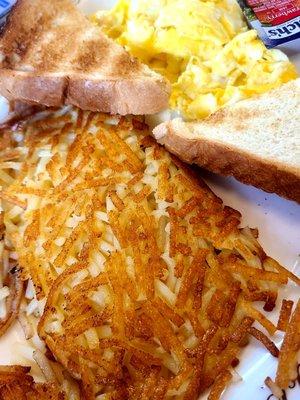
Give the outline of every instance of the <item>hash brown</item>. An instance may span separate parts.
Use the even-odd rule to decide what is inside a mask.
[[[52,116],[34,120],[22,126],[24,144],[17,178],[2,193],[7,233],[15,247],[24,279],[32,278],[40,302],[46,301],[45,310],[39,324],[39,333],[55,356],[74,377],[82,381],[82,392],[85,399],[92,399],[105,394],[110,399],[195,399],[214,383],[211,398],[216,399],[230,379],[232,368],[237,365],[241,346],[247,344],[249,333],[259,339],[277,357],[276,346],[252,326],[255,320],[271,335],[278,329],[266,316],[253,306],[256,301],[263,301],[265,311],[271,311],[275,305],[278,288],[291,278],[299,285],[299,279],[266,255],[257,240],[257,232],[248,228],[240,229],[240,214],[222,203],[199,178],[196,174],[154,142],[143,122],[137,119],[111,118],[106,115],[65,109]]]

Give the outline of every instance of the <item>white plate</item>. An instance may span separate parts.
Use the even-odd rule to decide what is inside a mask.
[[[203,171],[203,177],[216,194],[223,199],[224,203],[240,211],[243,215],[242,226],[258,227],[260,233],[259,238],[262,245],[267,253],[296,274],[300,275],[300,206],[295,203],[264,192],[255,188],[241,184],[233,178],[223,178]],[[237,369],[243,380],[232,385],[223,396],[222,400],[266,400],[270,393],[263,383],[266,376],[274,377],[277,364],[276,360],[264,350],[261,345],[253,340],[250,344],[241,354],[241,362]],[[0,364],[7,364],[15,363],[17,359],[16,343],[25,343],[22,331],[17,322],[0,341]],[[100,8],[110,8],[115,0],[81,0],[79,6],[84,12],[89,13],[95,12]],[[299,295],[299,289],[292,284],[282,291],[278,300],[278,306],[282,297],[296,300]],[[300,400],[300,385],[288,392],[288,400]],[[293,54],[291,58],[297,65],[300,73],[300,51],[297,55]],[[282,340],[282,335],[279,334],[272,339],[279,345]],[[5,111],[5,104],[0,102],[0,117]],[[272,315],[272,319],[276,321],[278,316],[275,311]],[[201,400],[207,397],[203,396]]]

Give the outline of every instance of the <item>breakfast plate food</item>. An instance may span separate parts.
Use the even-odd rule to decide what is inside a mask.
[[[247,26],[235,1],[202,2],[204,12],[197,14],[196,2],[138,1],[129,10],[129,2],[121,0],[113,11],[114,1],[80,1],[77,7],[92,18],[87,20],[66,0],[56,0],[51,10],[40,0],[31,1],[31,27],[18,16],[28,12],[28,0],[22,0],[4,35],[0,90],[13,102],[13,123],[2,128],[0,145],[1,213],[1,246],[0,333],[7,329],[18,312],[18,319],[0,339],[0,362],[14,367],[0,367],[0,397],[4,399],[34,398],[71,399],[220,399],[267,399],[271,395],[296,400],[300,392],[297,376],[299,338],[300,208],[296,203],[242,184],[230,177],[225,178],[188,166],[157,144],[143,116],[113,116],[102,112],[125,114],[156,114],[145,119],[150,126],[173,117],[184,117],[186,123],[215,115],[215,111],[257,99],[254,107],[259,111],[264,94],[298,81],[296,67],[278,50],[267,50]],[[293,85],[293,99],[286,103],[282,114],[283,122],[290,116],[291,124],[285,124],[288,134],[294,127],[297,131],[288,148],[293,152],[291,171],[295,176],[295,184],[287,187],[286,179],[271,187],[264,186],[269,174],[260,186],[298,201],[297,148],[299,129],[299,96]],[[170,110],[165,110],[168,83],[159,73],[171,82]],[[205,39],[196,30],[200,20],[207,28]],[[278,159],[278,168],[281,175],[290,161]],[[19,100],[32,103],[18,115]],[[125,50],[103,34],[121,44],[139,60],[134,62]],[[154,23],[158,6],[163,5],[159,23]],[[196,59],[200,48],[207,60]],[[23,43],[30,30],[29,46]],[[94,55],[100,44],[105,51]],[[270,134],[277,137],[277,125]],[[297,55],[289,59],[297,64]],[[77,40],[76,52],[71,44]],[[63,42],[66,30],[69,37]]]

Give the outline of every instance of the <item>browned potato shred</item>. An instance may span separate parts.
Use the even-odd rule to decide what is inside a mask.
[[[279,318],[277,325],[277,329],[285,332],[287,328],[290,318],[291,315],[294,302],[290,300],[287,300],[283,299],[281,308]]]
[[[18,271],[13,272],[15,273],[9,272],[7,275],[6,279],[3,283],[7,282],[8,288],[9,286],[10,293],[6,301],[6,305],[7,309],[6,312],[6,316],[2,319],[0,319],[0,337],[6,332],[15,320],[17,318],[22,298],[23,292],[23,282],[20,278]]]
[[[275,382],[269,377],[266,378],[265,383],[271,390],[275,397],[281,398],[285,395],[285,391],[289,386],[290,383],[299,379],[299,363],[298,359],[300,348],[300,299],[299,299],[290,321],[286,328],[286,333],[279,354],[279,358],[275,381]],[[283,303],[282,309],[286,309],[287,305]],[[292,309],[292,303],[288,308]]]
[[[297,356],[300,349],[300,298],[292,315],[290,323],[287,327],[286,334],[280,351],[278,367],[275,382],[278,387],[285,389],[287,388],[290,382],[296,378],[295,370],[297,367]]]
[[[255,328],[254,327],[250,327],[249,329],[249,333],[263,344],[269,351],[274,357],[278,357],[279,353],[279,351],[275,344],[264,334]]]
[[[32,278],[39,301],[46,298],[46,305],[38,327],[39,334],[53,355],[75,379],[80,380],[81,398],[89,400],[106,393],[106,399],[143,399],[148,400],[179,399],[194,400],[212,385],[209,400],[218,400],[232,377],[230,369],[238,364],[240,348],[247,343],[249,333],[261,342],[276,357],[279,351],[267,336],[251,325],[256,321],[272,335],[277,327],[262,313],[255,308],[255,301],[263,301],[267,312],[274,308],[279,287],[291,279],[299,284],[299,279],[266,255],[257,240],[257,231],[239,227],[241,216],[213,194],[197,174],[156,144],[142,121],[137,119],[112,118],[105,115],[70,109],[24,124],[24,144],[18,158],[12,149],[11,157],[17,157],[20,167],[16,179],[8,183],[1,193],[6,231],[17,252],[23,279]],[[38,391],[40,387],[32,383],[25,371],[21,371],[29,391]],[[48,398],[64,398],[64,392],[47,384],[51,393]],[[291,331],[294,319],[287,327],[287,335],[295,337],[295,330]],[[16,372],[15,378],[20,391],[24,390]],[[0,170],[0,178],[9,180]],[[288,311],[283,311],[282,322]]]
[[[221,397],[222,393],[232,378],[232,374],[227,370],[226,370],[220,374],[216,379],[213,385],[210,393],[207,400],[219,400]]]
[[[13,366],[0,366],[0,396],[1,400],[34,400],[38,399],[43,400],[68,400],[64,392],[54,383],[34,383],[33,378],[27,373],[30,371],[30,367]]]
[[[1,315],[0,318],[0,337],[7,332],[7,331],[16,319],[18,315],[23,294],[23,281],[22,281],[16,260],[11,258],[12,254],[11,250],[7,245],[7,240],[3,218],[3,214],[0,214],[0,286],[0,292],[6,290],[8,295],[3,298],[0,296]]]

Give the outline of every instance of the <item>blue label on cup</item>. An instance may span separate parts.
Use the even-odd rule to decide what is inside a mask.
[[[5,17],[6,17],[10,10],[13,5],[15,4],[16,0],[0,0],[0,15],[1,23]]]

